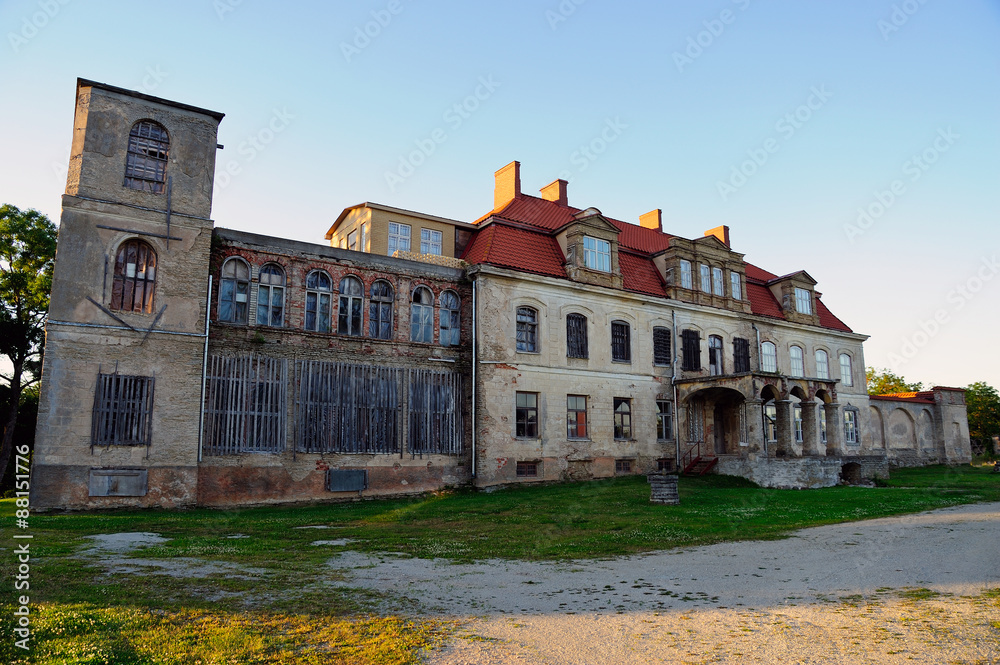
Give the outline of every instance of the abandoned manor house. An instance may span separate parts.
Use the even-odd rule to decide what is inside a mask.
[[[62,209],[44,356],[30,502],[38,509],[87,509],[126,506],[234,506],[416,493],[462,484],[478,487],[679,471],[741,475],[769,487],[819,487],[883,476],[894,466],[965,462],[971,458],[963,390],[943,387],[906,395],[868,397],[861,335],[824,306],[816,281],[803,269],[782,276],[752,265],[734,248],[727,225],[690,239],[669,234],[657,209],[630,223],[569,204],[566,180],[556,180],[535,196],[523,193],[518,161],[496,171],[493,207],[475,221],[460,221],[373,203],[351,206],[332,222],[321,245],[215,227],[211,212],[221,113],[81,79],[77,84],[71,160]]]

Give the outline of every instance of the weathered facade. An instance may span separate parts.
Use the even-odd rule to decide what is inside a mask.
[[[680,469],[731,472],[774,487],[815,487],[882,474],[892,465],[965,461],[970,453],[962,390],[942,388],[911,395],[868,398],[864,382],[863,340],[827,309],[806,271],[779,276],[752,265],[732,248],[727,226],[690,240],[664,233],[658,210],[631,224],[569,206],[566,181],[557,180],[535,197],[522,194],[517,161],[497,172],[493,210],[472,224],[371,203],[346,208],[326,234],[329,247],[214,227],[211,211],[217,128],[222,114],[81,79],[78,83],[72,155],[60,229],[45,350],[31,499],[36,508],[232,506],[421,492],[449,486],[588,479]]]

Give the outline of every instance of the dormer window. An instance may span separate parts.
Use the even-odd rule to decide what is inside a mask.
[[[798,313],[806,315],[812,315],[812,302],[811,293],[808,289],[798,288],[795,288],[795,295],[796,309]]]
[[[690,261],[684,260],[680,260],[681,284],[682,288],[688,289],[692,289],[693,287],[692,266]]]
[[[587,268],[604,272],[611,272],[611,246],[609,241],[602,240],[588,236],[584,236],[584,263]]]

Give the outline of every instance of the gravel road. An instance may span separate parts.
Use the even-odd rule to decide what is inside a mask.
[[[447,562],[346,552],[331,559],[330,565],[347,573],[344,585],[370,588],[417,600],[428,615],[460,619],[464,627],[445,647],[425,655],[429,665],[719,663],[961,663],[1000,664],[1000,597],[983,593],[1000,587],[1000,502],[952,508],[920,514],[806,529],[780,541],[729,543],[606,560],[541,563],[493,561],[456,565]]]

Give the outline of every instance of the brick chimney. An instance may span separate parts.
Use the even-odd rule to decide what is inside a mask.
[[[498,210],[521,194],[520,171],[520,164],[517,160],[512,162],[498,170],[495,173],[494,211]]]
[[[662,209],[656,209],[640,216],[639,220],[640,226],[662,232]]]
[[[731,248],[730,239],[730,231],[728,226],[724,225],[705,231],[704,236],[714,236],[724,243],[727,248]]]
[[[554,202],[561,206],[566,207],[568,206],[567,186],[568,184],[566,180],[559,179],[540,189],[541,197],[545,200]]]

